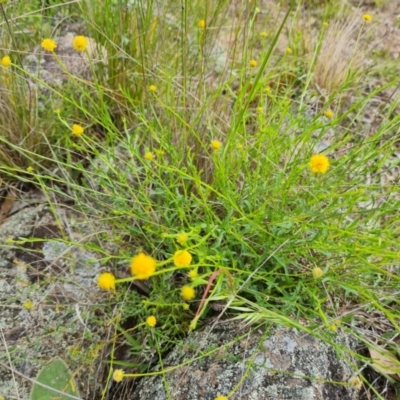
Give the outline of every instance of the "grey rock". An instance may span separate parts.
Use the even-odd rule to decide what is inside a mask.
[[[23,209],[7,219],[0,226],[0,268],[5,267],[9,267],[13,264],[11,262],[15,255],[15,247],[8,241],[29,237],[40,215],[45,208],[45,205],[38,205],[40,206]]]
[[[241,330],[238,324],[222,323],[210,331],[210,328],[189,335],[182,345],[174,349],[163,361],[165,374],[142,379],[130,398],[132,400],[213,400],[218,396],[229,396],[229,400],[327,400],[355,400],[359,398],[358,390],[347,382],[354,376],[352,368],[338,357],[334,347],[306,333],[283,327],[276,327],[267,332],[260,331],[248,332]],[[341,334],[335,341],[342,346],[352,348],[355,344],[347,337]],[[161,371],[158,366],[154,371]],[[165,391],[167,385],[169,394]]]

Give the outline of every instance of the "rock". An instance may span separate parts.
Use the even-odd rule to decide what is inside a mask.
[[[16,250],[11,242],[20,238],[25,238],[30,236],[35,226],[39,221],[46,207],[43,205],[38,205],[40,206],[26,208],[6,219],[0,226],[0,242],[2,245],[0,248],[0,268],[12,266],[12,261],[16,254]]]
[[[230,396],[229,400],[328,400],[355,400],[359,398],[358,389],[348,383],[354,374],[350,366],[340,359],[332,346],[306,333],[283,327],[272,328],[268,333],[259,331],[247,332],[239,328],[237,323],[221,323],[212,330],[208,329],[191,334],[181,346],[177,347],[163,360],[164,370],[177,366],[164,376],[168,384],[169,395],[167,395],[162,375],[141,379],[132,395],[130,400],[213,400],[218,396]],[[351,349],[355,344],[345,335],[337,335],[337,343]],[[161,371],[158,366],[155,371]]]

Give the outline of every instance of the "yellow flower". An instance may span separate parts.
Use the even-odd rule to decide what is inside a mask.
[[[154,258],[143,253],[139,253],[139,254],[133,257],[131,261],[130,267],[132,275],[136,277],[139,280],[145,280],[150,278],[155,273],[156,267],[156,261]]]
[[[293,52],[291,48],[289,47],[287,47],[285,51],[287,54],[292,54]]]
[[[260,33],[260,36],[266,38],[268,35],[268,33],[264,31]]]
[[[6,243],[10,243],[9,244],[14,242],[13,238],[10,237],[6,239]]]
[[[316,279],[320,278],[323,274],[323,272],[321,268],[317,267],[315,267],[314,269],[313,267],[312,274],[315,279]]]
[[[193,299],[195,296],[195,290],[193,287],[186,285],[182,287],[181,291],[181,295],[183,299],[188,301]]]
[[[24,302],[22,303],[24,304],[22,304],[25,309],[30,310],[34,309],[34,305],[32,301],[33,300],[28,300]]]
[[[29,166],[26,168],[27,172],[31,172],[35,169],[31,166]]]
[[[338,328],[337,325],[333,324],[332,324],[328,326],[328,329],[333,332],[336,332]]]
[[[205,28],[206,26],[206,21],[204,20],[200,20],[197,25],[198,25],[199,28]]]
[[[184,233],[179,233],[177,237],[177,242],[180,244],[185,244],[188,240],[189,237],[188,234]]]
[[[362,15],[362,19],[365,21],[370,22],[372,21],[372,19],[371,15],[367,14],[363,14],[365,15]]]
[[[329,109],[325,111],[325,116],[330,119],[332,118],[334,114],[332,110],[330,109]]]
[[[192,279],[194,279],[198,276],[198,272],[197,269],[192,269],[189,273],[189,277]]]
[[[156,317],[152,316],[149,316],[146,321],[147,325],[151,327],[154,327],[155,326],[157,322]]]
[[[326,27],[330,26],[329,25],[329,23],[327,22],[323,22],[323,26]]]
[[[250,67],[254,68],[257,67],[258,63],[256,60],[252,59],[249,63]]]
[[[113,376],[113,380],[116,382],[121,382],[123,379],[125,375],[124,371],[122,369],[118,369],[114,371]]]
[[[58,108],[53,111],[57,114],[60,114],[61,113],[61,109],[59,108]]]
[[[229,399],[225,396],[218,396],[214,399],[217,400],[227,400]]]
[[[191,263],[192,259],[192,255],[186,250],[179,250],[175,252],[174,257],[173,256],[175,266],[180,267],[189,266]]]
[[[82,52],[86,50],[88,45],[88,41],[86,37],[84,36],[76,36],[73,41],[73,48],[77,51]]]
[[[8,56],[4,56],[1,60],[1,65],[6,68],[8,68],[11,64],[11,58]]]
[[[149,161],[153,160],[154,158],[154,154],[151,152],[147,152],[144,154],[144,158]]]
[[[157,88],[155,85],[150,85],[148,89],[150,92],[156,92]]]
[[[98,279],[98,284],[101,289],[106,290],[114,290],[115,288],[115,278],[113,274],[107,272],[101,274]]]
[[[348,382],[349,384],[357,389],[360,389],[362,386],[362,380],[361,382],[360,378],[356,377],[351,377]]]
[[[213,140],[211,143],[211,147],[215,150],[217,150],[221,148],[222,144],[221,142],[217,140]]]
[[[269,86],[268,86],[265,88],[265,92],[268,93],[272,92],[271,91],[271,87]]]
[[[42,48],[47,51],[53,52],[57,46],[57,44],[53,39],[47,38],[43,40],[41,44]]]
[[[80,136],[83,134],[84,130],[84,129],[81,125],[75,124],[73,124],[72,127],[72,134],[79,137]]]
[[[311,157],[309,164],[310,167],[313,173],[319,173],[323,174],[326,173],[330,165],[328,158],[325,155],[321,154],[316,154]]]
[[[264,112],[263,111],[263,107],[257,107],[257,111],[260,113]]]
[[[241,150],[242,148],[243,150],[244,145],[242,144],[238,144],[237,147],[237,149]]]

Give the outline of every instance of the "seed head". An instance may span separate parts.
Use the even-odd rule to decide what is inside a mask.
[[[123,380],[124,376],[125,375],[123,370],[122,369],[118,369],[114,371],[113,376],[113,380],[116,382],[121,382]]]
[[[184,233],[179,233],[177,237],[177,239],[176,239],[179,244],[185,244],[188,240],[188,234]]]
[[[315,267],[314,269],[313,267],[312,274],[315,279],[316,279],[320,278],[323,274],[323,272],[321,268],[317,267]]]

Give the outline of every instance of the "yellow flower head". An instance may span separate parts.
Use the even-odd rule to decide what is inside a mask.
[[[101,274],[98,279],[98,284],[101,289],[106,290],[114,290],[115,288],[115,276],[112,274],[107,272]]]
[[[313,267],[312,274],[315,279],[316,279],[320,278],[323,274],[323,272],[321,268],[317,267],[315,267],[314,269]]]
[[[153,153],[149,151],[150,152],[146,152],[144,155],[144,158],[149,161],[153,160],[154,159],[154,155]]]
[[[218,396],[214,399],[217,400],[227,400],[229,399],[225,396]]]
[[[175,266],[180,267],[189,266],[191,263],[192,259],[192,255],[186,250],[179,250],[175,252],[174,257],[173,256]]]
[[[316,154],[311,157],[309,164],[310,167],[313,173],[319,173],[323,174],[326,173],[330,165],[328,158],[325,155],[321,154]]]
[[[26,168],[27,172],[33,172],[34,168],[31,166],[29,166]]]
[[[372,19],[371,15],[367,14],[363,14],[365,15],[362,15],[362,19],[365,21],[370,22],[372,21]]]
[[[199,23],[197,24],[199,28],[203,28],[202,29],[206,27],[206,22],[205,20],[201,20],[197,22]]]
[[[1,65],[6,68],[8,68],[11,64],[11,58],[8,56],[4,56],[1,60]]]
[[[154,327],[156,325],[157,321],[155,316],[149,316],[146,321],[147,325],[150,327]]]
[[[51,52],[53,52],[57,46],[57,44],[53,39],[47,38],[42,41],[41,45],[44,50]]]
[[[287,55],[288,54],[292,54],[293,52],[291,48],[289,47],[287,47],[285,51]]]
[[[329,109],[325,111],[325,116],[330,119],[332,118],[334,114],[332,110],[330,109]]]
[[[28,300],[24,302],[23,303],[23,307],[28,310],[30,310],[34,309],[34,305],[32,301],[33,300]]]
[[[179,244],[184,244],[188,241],[189,237],[188,234],[184,233],[179,233],[177,237],[177,239],[176,239]]]
[[[76,36],[73,41],[73,48],[77,51],[82,52],[86,50],[88,46],[88,41],[86,37],[84,36]]]
[[[256,60],[252,59],[253,60],[250,60],[249,64],[251,68],[253,68],[257,67],[258,63]]]
[[[243,150],[244,146],[243,144],[238,144],[237,147],[237,149],[241,150],[242,148]]]
[[[262,113],[263,111],[263,107],[257,107],[257,109],[258,113]]]
[[[182,287],[181,291],[181,295],[183,299],[187,301],[192,300],[195,296],[195,290],[193,287],[186,285]]]
[[[80,136],[83,134],[84,130],[84,129],[81,125],[75,124],[73,124],[72,127],[72,134],[79,137]]]
[[[217,140],[213,140],[211,143],[211,147],[215,150],[219,150],[221,148],[222,144],[221,142]]]
[[[264,38],[266,38],[268,35],[268,33],[264,31],[260,33],[260,36]]]
[[[192,279],[194,279],[198,276],[198,272],[197,269],[192,269],[189,273],[189,277]]]
[[[113,376],[113,380],[116,382],[121,382],[123,379],[125,374],[123,370],[122,369],[118,369],[114,371]]]
[[[154,258],[143,253],[139,253],[139,254],[133,257],[130,264],[131,273],[139,280],[145,280],[150,278],[155,273],[156,269],[156,261]]]
[[[150,85],[148,88],[149,91],[152,92],[156,92],[157,88],[155,85]]]
[[[325,21],[324,23],[323,21],[323,25],[324,27],[328,27],[329,25],[329,23]]]

